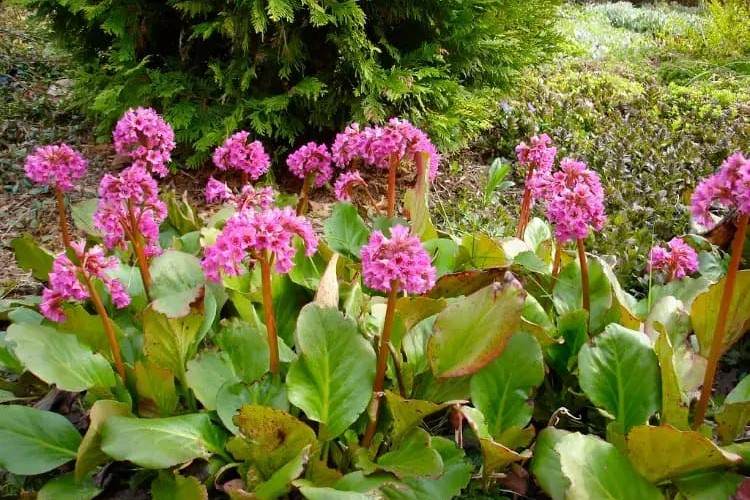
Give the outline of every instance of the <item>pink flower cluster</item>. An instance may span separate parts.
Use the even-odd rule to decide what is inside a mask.
[[[436,271],[432,265],[430,257],[417,237],[411,236],[407,227],[396,225],[391,230],[391,238],[386,238],[382,232],[378,231],[373,232],[367,245],[363,246],[361,250],[361,257],[364,282],[368,287],[384,292],[389,292],[394,281],[398,282],[399,290],[403,290],[408,293],[423,294],[435,285]]]
[[[352,189],[356,186],[365,186],[367,185],[357,169],[352,171],[344,172],[339,176],[334,185],[334,191],[336,199],[340,201],[350,201]]]
[[[262,211],[244,210],[230,217],[214,244],[205,248],[202,265],[208,280],[219,281],[222,273],[229,275],[238,275],[241,271],[240,265],[247,256],[252,262],[258,259],[259,254],[269,252],[275,261],[275,269],[280,273],[287,273],[292,267],[295,254],[294,237],[299,236],[303,242],[308,256],[314,254],[317,249],[318,242],[311,225],[304,217],[297,216],[290,207],[274,208]]]
[[[437,175],[439,165],[441,158],[435,147],[430,140],[427,134],[407,121],[396,118],[391,118],[386,126],[366,127],[362,130],[356,122],[348,126],[343,133],[338,133],[331,149],[334,162],[341,167],[348,166],[353,160],[360,159],[364,164],[388,170],[391,159],[412,161],[417,153],[427,153],[429,157],[429,177],[432,181]]]
[[[532,166],[537,169],[551,171],[557,152],[557,148],[551,145],[552,141],[550,137],[546,134],[532,136],[529,141],[530,145],[523,142],[518,145],[515,149],[519,163],[523,166]]]
[[[651,249],[649,256],[649,270],[654,271],[662,271],[667,273],[669,279],[681,279],[691,274],[695,273],[698,269],[698,256],[695,250],[680,238],[674,238],[668,242],[667,248],[660,246],[656,246]]]
[[[556,236],[561,243],[584,238],[588,235],[591,226],[598,232],[602,229],[606,221],[606,216],[604,210],[604,194],[598,174],[588,168],[586,164],[566,157],[561,163],[559,170],[542,178],[540,192],[547,205],[547,214],[549,219],[555,226]]]
[[[727,158],[720,167],[719,171],[703,180],[695,189],[692,199],[692,214],[701,225],[711,228],[715,223],[711,213],[712,208],[717,206],[729,209],[733,208],[744,214],[750,214],[750,159],[745,157],[742,153],[736,152]]]
[[[317,144],[311,141],[302,146],[290,155],[287,159],[287,164],[291,172],[296,176],[303,179],[308,175],[315,175],[315,187],[321,187],[331,180],[333,175],[332,160],[328,148],[325,144]]]
[[[236,194],[230,189],[228,185],[211,177],[207,183],[205,191],[206,202],[211,203],[228,202],[235,206],[238,210],[251,209],[256,209],[264,210],[269,208],[273,205],[275,196],[272,188],[268,186],[257,188],[249,184],[245,185],[240,192]]]
[[[40,309],[45,316],[52,321],[63,322],[66,318],[62,306],[64,301],[83,301],[90,297],[88,287],[79,280],[79,273],[83,274],[84,278],[91,279],[96,278],[102,281],[116,307],[123,308],[130,304],[130,298],[121,282],[106,273],[117,266],[117,259],[105,256],[102,248],[97,245],[86,252],[85,247],[85,241],[70,243],[81,266],[75,265],[64,252],[59,254],[53,262],[53,268],[49,275],[49,288],[44,288]]]
[[[73,183],[84,175],[87,167],[87,162],[82,155],[65,143],[57,145],[50,145],[37,148],[33,153],[27,156],[25,163],[25,173],[32,181],[65,191],[73,189]]]
[[[114,146],[118,154],[130,157],[133,161],[133,166],[143,168],[161,177],[165,177],[168,173],[167,165],[171,160],[171,152],[175,146],[174,132],[169,124],[153,109],[140,107],[135,109],[129,109],[117,123],[113,132]]]
[[[122,171],[118,176],[107,174],[102,178],[99,188],[99,200],[97,210],[94,215],[95,226],[104,234],[104,242],[107,248],[125,248],[127,243],[126,238],[130,239],[139,234],[145,239],[144,253],[149,257],[160,254],[159,237],[159,225],[167,216],[167,206],[159,199],[157,183],[143,167],[132,166]]]
[[[217,148],[213,154],[213,162],[216,167],[221,170],[236,170],[248,174],[252,180],[256,180],[268,171],[270,166],[270,158],[265,151],[261,142],[259,141],[248,142],[249,132],[245,131],[240,131],[227,138],[223,145]]]

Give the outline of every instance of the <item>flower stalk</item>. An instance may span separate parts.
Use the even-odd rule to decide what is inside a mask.
[[[70,248],[71,241],[68,227],[64,196],[63,192],[59,186],[55,186],[54,190],[58,215],[61,238],[65,249]]]
[[[268,252],[264,252],[259,258],[261,269],[262,295],[264,315],[266,326],[269,349],[269,368],[271,373],[275,375],[279,373],[279,353],[277,332],[275,315],[273,307],[272,291],[271,286],[271,258]]]
[[[150,291],[152,284],[152,279],[149,267],[149,263],[144,250],[142,238],[138,229],[139,225],[133,209],[132,202],[128,201],[127,209],[128,227],[125,231],[131,242],[144,287],[147,298],[150,300]]]
[[[396,196],[396,187],[397,173],[399,162],[397,155],[392,155],[389,162],[388,175],[387,211],[387,217],[391,218],[395,216]]]
[[[304,178],[303,184],[301,190],[299,200],[296,209],[296,215],[299,216],[303,215],[307,212],[309,203],[309,192],[315,180],[316,176],[314,173],[308,173]]]
[[[516,238],[523,239],[527,225],[528,225],[530,215],[532,198],[532,193],[530,187],[530,183],[534,169],[534,165],[532,164],[528,167],[525,179],[525,188],[520,211],[518,224],[516,232]]]
[[[743,252],[749,216],[744,213],[739,219],[737,229],[732,244],[731,257],[710,349],[700,397],[696,407],[693,425],[694,430],[700,428],[705,418],[720,357],[723,351],[722,347],[726,332],[728,315],[734,293],[740,262]]]
[[[89,292],[92,301],[97,312],[101,319],[104,330],[110,346],[117,371],[124,382],[127,379],[124,364],[122,360],[120,347],[111,320],[97,291],[91,279],[83,269],[79,267],[79,271]]]

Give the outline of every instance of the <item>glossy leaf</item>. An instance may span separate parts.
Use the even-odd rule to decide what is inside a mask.
[[[165,471],[160,473],[158,477],[151,483],[151,496],[152,500],[208,500],[208,493],[206,488],[196,477],[190,476],[183,476],[179,474],[174,474]]]
[[[459,301],[453,302],[439,314],[434,325],[434,333],[428,344],[428,356],[433,373],[438,377],[457,377],[474,373],[488,364],[502,352],[509,339],[518,329],[524,304],[525,294],[518,282],[509,273],[505,282],[492,284]]]
[[[143,315],[144,345],[143,349],[146,356],[151,362],[170,370],[177,376],[178,380],[185,381],[186,361],[194,356],[198,333],[202,323],[202,316],[194,314],[178,319],[173,319],[148,307]]]
[[[715,417],[717,424],[717,429],[721,442],[725,444],[730,443],[744,431],[746,425],[750,419],[750,376],[745,376],[731,392],[727,396],[722,406],[717,413]]]
[[[406,399],[391,391],[385,390],[385,398],[393,423],[393,440],[396,442],[400,440],[411,430],[418,426],[424,418],[449,406],[452,403],[443,403],[439,404],[424,400]]]
[[[140,416],[154,417],[172,415],[177,406],[178,398],[174,381],[174,374],[169,370],[149,362],[138,361],[135,365],[136,392],[138,396],[138,412]]]
[[[485,478],[491,477],[494,473],[499,472],[507,468],[511,463],[524,461],[529,458],[530,454],[520,454],[505,446],[493,440],[487,427],[484,417],[481,412],[475,408],[464,406],[460,410],[479,441],[482,453],[483,461],[483,474]]]
[[[377,461],[379,468],[395,474],[398,478],[424,476],[436,478],[443,472],[443,462],[440,454],[431,447],[431,437],[425,430],[418,428],[413,431],[399,444],[395,448],[380,456]]]
[[[190,305],[201,296],[205,282],[204,274],[198,258],[190,254],[173,250],[167,250],[152,260],[150,266],[153,282],[150,290],[153,309],[171,318],[179,318],[190,314]]]
[[[600,261],[596,259],[589,259],[589,286],[591,306],[590,313],[590,330],[597,333],[613,319],[613,314],[620,314],[613,309],[614,302],[612,287]],[[553,301],[556,309],[560,315],[583,308],[580,271],[580,266],[577,260],[571,262],[562,268],[553,290]]]
[[[736,473],[727,471],[709,471],[695,474],[675,480],[675,484],[682,497],[676,497],[682,500],[710,500],[736,498],[740,498],[735,496],[739,487],[746,478]]]
[[[97,238],[101,238],[102,236],[100,231],[95,227],[93,217],[98,207],[98,198],[90,198],[71,204],[70,211],[75,227],[92,237]]]
[[[311,445],[308,445],[299,452],[295,457],[272,474],[268,480],[258,485],[254,492],[255,497],[259,500],[269,500],[278,498],[287,494],[291,489],[291,483],[302,474],[310,456]]]
[[[369,239],[369,230],[353,205],[349,203],[336,203],[333,207],[331,217],[325,221],[324,228],[325,240],[332,250],[351,258],[359,258],[361,247],[366,244]]]
[[[530,469],[535,478],[545,492],[554,500],[564,500],[566,497],[566,493],[571,484],[570,481],[562,472],[559,453],[556,449],[557,444],[566,436],[571,433],[554,427],[547,427],[540,432],[537,438],[534,448],[534,454]]]
[[[423,242],[423,246],[430,256],[433,265],[436,269],[439,277],[452,272],[456,270],[456,263],[459,251],[459,245],[451,239],[443,238],[439,239],[434,239]]]
[[[251,383],[261,378],[269,370],[269,350],[265,332],[249,323],[234,318],[224,324],[217,337],[217,343],[230,357],[235,372],[239,378],[247,383]]]
[[[557,328],[562,343],[550,345],[548,351],[552,366],[558,371],[562,373],[570,372],[577,363],[579,353],[581,348],[588,340],[588,315],[584,309],[570,311],[559,316]]]
[[[500,267],[510,265],[512,259],[508,258],[501,244],[486,234],[478,234],[476,235],[468,235],[463,238],[460,246],[458,260],[466,269],[484,269]]]
[[[186,379],[189,388],[193,390],[196,397],[207,410],[215,410],[217,393],[224,383],[239,380],[228,354],[221,351],[204,351],[187,363]]]
[[[36,496],[36,500],[89,500],[94,498],[101,493],[102,489],[95,485],[91,477],[87,477],[77,481],[73,474],[69,473],[64,475],[57,476],[46,483],[39,491]]]
[[[54,258],[53,254],[40,246],[29,233],[22,236],[15,238],[10,242],[14,252],[17,265],[22,269],[31,272],[34,278],[41,280],[46,280],[50,271],[51,271]]]
[[[93,405],[89,413],[89,426],[78,448],[75,467],[75,476],[78,480],[82,480],[87,474],[94,470],[97,466],[110,460],[100,449],[102,436],[101,434],[102,428],[107,419],[112,416],[131,416],[130,405],[121,402],[109,400],[98,400]]]
[[[726,277],[716,283],[711,285],[708,290],[697,297],[693,302],[690,311],[690,315],[695,333],[699,341],[701,355],[707,358],[712,341],[721,301],[726,281]],[[735,289],[730,305],[726,326],[725,336],[721,347],[723,353],[743,336],[742,335],[747,331],[750,320],[750,270],[742,270],[737,273]]]
[[[666,332],[662,332],[659,336],[654,347],[659,364],[662,384],[661,422],[685,430],[689,429],[688,415],[689,411],[689,403],[680,386],[679,376],[676,367],[673,347]]]

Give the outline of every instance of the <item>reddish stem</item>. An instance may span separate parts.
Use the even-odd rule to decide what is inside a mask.
[[[268,254],[264,254],[259,257],[261,268],[262,292],[264,316],[266,325],[270,359],[269,369],[275,376],[279,371],[279,352],[276,323],[273,305],[271,282],[271,263]]]
[[[296,213],[298,216],[303,215],[307,212],[309,200],[309,191],[316,176],[313,174],[307,174],[305,178],[301,189],[300,196],[296,210]]]
[[[79,269],[80,274],[82,275],[90,295],[92,301],[100,317],[109,342],[117,371],[124,382],[126,380],[125,368],[122,360],[120,348],[111,320],[108,315],[102,301],[91,280],[83,269]]]
[[[64,196],[62,191],[57,185],[55,188],[55,196],[58,214],[61,238],[65,249],[70,248],[71,241],[68,228]]]
[[[520,211],[518,224],[516,234],[516,238],[523,239],[528,222],[531,208],[531,192],[529,184],[535,167],[531,164],[528,168],[525,180],[524,194]]]
[[[391,289],[388,296],[387,306],[382,333],[380,338],[376,372],[373,387],[373,395],[372,406],[370,410],[370,418],[362,442],[362,447],[369,447],[375,434],[377,427],[379,408],[382,395],[389,351],[389,344],[394,322],[396,302],[398,297],[399,285],[397,280],[391,281]]]
[[[129,199],[127,207],[128,208],[129,230],[127,232],[133,248],[143,283],[145,293],[150,302],[150,291],[152,284],[152,278],[150,272],[148,260],[144,251],[142,237],[139,230],[139,226],[132,206],[132,202]]]
[[[396,187],[397,173],[399,161],[395,155],[391,157],[389,164],[388,179],[387,210],[387,216],[390,218],[394,217],[395,213],[396,197]]]
[[[695,413],[693,428],[698,429],[704,421],[720,357],[723,351],[722,347],[726,331],[728,315],[734,292],[738,270],[743,252],[749,216],[743,215],[739,218],[737,229],[732,244],[731,257],[714,332],[700,396]]]
[[[578,239],[577,242],[578,254],[581,272],[581,281],[583,304],[583,309],[590,313],[589,277],[589,273],[584,243],[584,239]]]

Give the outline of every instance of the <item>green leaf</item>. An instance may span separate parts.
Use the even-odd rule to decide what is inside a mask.
[[[476,372],[500,355],[509,339],[519,327],[525,299],[525,293],[518,282],[508,272],[505,282],[492,284],[460,300],[453,302],[439,314],[434,325],[434,333],[428,343],[428,356],[433,373],[440,378],[468,375]]]
[[[435,286],[428,292],[427,296],[433,298],[449,298],[463,296],[467,296],[490,284],[503,279],[507,272],[507,268],[494,268],[485,270],[474,270],[455,273],[447,274],[438,279]]]
[[[249,386],[242,382],[228,382],[221,386],[216,397],[216,409],[219,417],[226,428],[236,435],[240,433],[233,420],[235,416],[242,407],[248,404],[268,406],[285,411],[289,409],[285,386],[272,378],[267,377]]]
[[[23,366],[16,356],[12,347],[7,340],[7,332],[0,332],[0,368],[12,373],[20,375],[24,370]]]
[[[89,500],[94,498],[101,493],[102,489],[95,485],[92,478],[88,477],[77,481],[73,474],[69,473],[54,478],[46,483],[39,491],[36,496],[37,500]]]
[[[539,255],[540,248],[543,244],[552,240],[552,232],[549,223],[537,217],[533,217],[527,226],[524,235],[524,240],[535,254]]]
[[[136,392],[138,396],[138,412],[140,416],[148,417],[167,416],[172,415],[178,404],[178,397],[175,386],[173,373],[168,369],[159,366],[147,361],[138,361],[135,365]]]
[[[189,414],[165,418],[142,419],[120,416],[111,416],[104,422],[101,447],[102,451],[116,460],[127,460],[144,468],[159,469],[171,467],[197,458],[208,459],[213,453],[222,453],[224,437],[221,431],[212,423],[208,414]]]
[[[442,238],[444,239],[434,239],[423,242],[423,246],[431,258],[432,264],[436,269],[438,277],[454,271],[456,266],[456,261],[459,251],[459,247],[457,243],[450,239]]]
[[[663,499],[661,492],[638,474],[626,457],[614,446],[594,436],[571,433],[562,437],[555,446],[555,450],[559,456],[562,473],[568,480],[570,484],[565,497],[578,500],[598,500],[606,498],[622,500],[640,500]]]
[[[179,318],[190,314],[190,305],[201,296],[205,282],[205,278],[199,259],[190,254],[173,250],[168,250],[152,260],[150,267],[153,283],[150,291],[153,309],[164,314],[170,318]]]
[[[616,324],[611,324],[606,328],[605,332],[593,339],[593,344],[585,344],[580,352],[578,361],[580,386],[586,395],[599,409],[604,411],[615,420],[610,430],[624,436],[633,426],[645,424],[653,413],[659,410],[661,397],[659,369],[655,353],[644,334],[630,330]]]
[[[202,316],[194,314],[178,319],[172,319],[148,307],[143,314],[144,345],[143,349],[146,357],[152,362],[173,372],[181,382],[185,382],[186,361],[192,358],[195,352],[198,333],[202,323]]]
[[[16,263],[19,267],[27,271],[31,271],[34,278],[41,280],[46,280],[50,271],[51,271],[54,258],[53,254],[39,246],[30,234],[25,234],[19,237],[15,238],[10,242],[15,254]]]
[[[78,448],[75,467],[75,475],[76,479],[81,480],[85,477],[99,465],[110,460],[100,449],[102,437],[101,433],[103,425],[110,416],[132,416],[129,404],[111,400],[98,400],[93,404],[89,414],[89,426]]]
[[[246,441],[247,447],[247,455],[242,457],[257,466],[263,476],[268,477],[316,441],[315,435],[311,428],[296,418],[286,412],[265,406],[253,405],[245,405],[235,418],[235,422]]]
[[[685,396],[680,386],[679,376],[676,369],[674,353],[672,345],[666,332],[662,332],[659,336],[654,346],[659,365],[662,384],[661,423],[672,425],[680,429],[689,429],[688,417],[689,409],[689,402]]]
[[[305,249],[303,243],[299,240],[295,240],[295,247],[296,251],[294,259],[294,264],[288,275],[291,280],[295,283],[311,290],[317,289],[321,278],[327,266],[327,262],[323,255],[326,249],[322,248],[323,243],[319,241],[319,247],[316,253],[308,257],[305,253]]]
[[[588,262],[589,270],[589,286],[591,306],[590,313],[590,330],[597,333],[610,322],[613,309],[613,294],[610,282],[599,260],[591,258]],[[553,304],[560,315],[583,308],[580,269],[579,261],[575,260],[564,266],[559,275],[553,291]]]
[[[729,443],[739,436],[750,419],[750,375],[744,377],[732,391],[727,396],[722,406],[714,417],[717,423],[717,429],[721,442],[725,444]]]
[[[299,316],[296,333],[296,344],[301,356],[291,364],[286,380],[290,402],[304,411],[307,417],[325,425],[327,440],[338,436],[358,418],[368,405],[375,373],[375,354],[370,344],[359,334],[356,323],[335,309],[323,309],[312,303],[303,308]]]
[[[238,380],[232,363],[227,353],[219,351],[203,351],[198,356],[187,363],[186,379],[189,388],[193,390],[196,397],[207,410],[216,410],[216,398],[220,388],[225,383]]]
[[[571,371],[577,362],[579,352],[581,348],[588,340],[588,315],[584,309],[574,310],[558,316],[558,331],[563,343],[550,345],[548,351],[552,366],[560,373],[566,373]]]
[[[411,297],[407,296],[398,298],[396,302],[396,313],[403,322],[405,331],[409,332],[412,328],[425,319],[439,313],[448,305],[444,299],[433,299],[421,296],[415,296]]]
[[[75,458],[77,449],[81,440],[81,436],[72,424],[63,416],[55,413],[18,405],[0,405],[0,467],[14,474],[23,475],[33,475],[49,471]]]
[[[206,488],[196,477],[190,476],[184,476],[165,471],[161,471],[158,477],[151,483],[151,496],[152,500],[208,500],[208,493]]]
[[[693,302],[690,311],[690,315],[695,333],[699,341],[701,355],[707,358],[713,340],[715,327],[717,321],[719,309],[727,278],[725,277],[718,282],[710,286],[708,290],[697,297]],[[750,269],[737,272],[736,283],[727,318],[725,335],[721,347],[721,353],[725,352],[744,335],[748,328],[750,320]]]
[[[360,251],[361,247],[366,244],[369,239],[369,230],[353,205],[349,203],[336,203],[333,207],[331,217],[325,221],[324,228],[325,241],[332,250],[351,258],[359,259]]]
[[[495,473],[503,470],[513,463],[523,461],[530,457],[529,453],[520,454],[493,440],[488,429],[483,415],[478,409],[466,406],[462,406],[461,411],[479,441],[482,452],[483,462],[483,476],[488,479]]]
[[[247,383],[251,383],[261,378],[269,370],[269,349],[265,331],[261,331],[249,323],[234,318],[224,324],[217,338],[217,343],[229,355],[235,372],[239,378]]]
[[[676,486],[682,497],[678,496],[680,500],[710,500],[735,498],[737,492],[739,487],[746,478],[736,473],[727,471],[713,471],[694,474],[674,481]]]
[[[437,478],[443,471],[443,463],[440,454],[431,447],[431,436],[423,429],[417,428],[398,445],[392,450],[379,457],[377,463],[380,468],[394,474],[400,478],[422,476]]]
[[[437,238],[437,231],[431,219],[428,203],[429,191],[429,183],[425,175],[420,175],[417,179],[415,187],[407,190],[404,194],[404,207],[408,211],[412,233],[424,241]]]
[[[82,345],[74,335],[60,332],[49,327],[27,323],[10,325],[6,339],[15,343],[15,354],[28,370],[48,384],[54,384],[60,389],[72,392],[80,392],[94,387],[107,388],[115,385],[115,375],[110,365],[105,358]]]
[[[569,432],[552,427],[546,427],[538,435],[534,448],[534,453],[530,470],[543,490],[554,500],[564,500],[566,497],[566,493],[570,485],[570,481],[562,472],[560,461],[560,456],[556,448],[557,444],[566,436],[570,434]]]
[[[57,325],[57,329],[73,334],[80,340],[82,344],[103,355],[108,359],[112,360],[112,355],[110,346],[100,317],[89,313],[81,304],[66,304],[63,306],[66,318],[64,322]],[[119,341],[122,337],[119,327],[113,321],[112,323]]]
[[[71,204],[71,214],[75,227],[92,237],[97,238],[101,238],[102,236],[101,232],[95,227],[93,217],[98,207],[98,198],[91,198]]]
[[[483,269],[499,267],[510,265],[511,261],[506,255],[504,250],[500,243],[484,233],[476,235],[468,235],[464,236],[461,242],[458,259],[463,266],[468,269]]]
[[[439,404],[424,400],[406,399],[391,391],[386,390],[384,393],[386,402],[393,421],[393,433],[392,438],[394,442],[398,442],[412,429],[418,426],[425,417],[437,412],[451,405],[452,403],[445,403]]]
[[[507,446],[510,442],[503,436],[507,432],[522,429],[529,423],[532,413],[531,391],[541,384],[544,378],[543,354],[537,341],[530,334],[518,333],[511,338],[501,355],[473,376],[471,382],[471,399],[476,408],[480,410],[485,417],[489,432],[495,441]]]
[[[635,467],[645,478],[654,483],[659,483],[667,479],[677,478],[681,476],[700,471],[716,468],[727,468],[742,461],[741,456],[724,451],[697,431],[682,431],[670,426],[662,426],[656,427],[644,425],[633,428],[627,436],[627,447],[630,460]]]
[[[302,474],[310,456],[311,444],[301,450],[295,457],[279,469],[265,482],[260,484],[255,490],[255,497],[260,500],[267,500],[279,498],[287,494],[291,489],[291,483]]]

